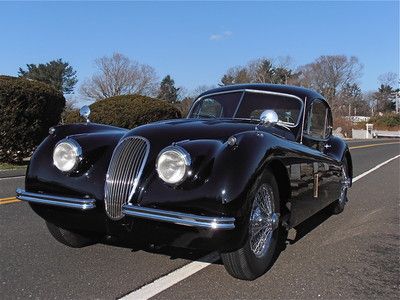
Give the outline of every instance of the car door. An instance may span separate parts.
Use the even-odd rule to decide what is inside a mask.
[[[303,144],[308,147],[318,151],[320,159],[314,169],[314,177],[313,196],[319,203],[321,209],[338,198],[337,176],[340,169],[336,161],[331,157],[325,154],[326,150],[330,147],[329,140],[332,130],[332,117],[330,109],[326,102],[316,98],[312,103],[307,113],[306,118],[303,135]]]

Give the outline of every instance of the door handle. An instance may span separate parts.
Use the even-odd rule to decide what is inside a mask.
[[[332,147],[330,144],[326,144],[325,143],[324,148],[327,150]]]

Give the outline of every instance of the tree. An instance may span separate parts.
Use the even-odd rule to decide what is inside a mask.
[[[378,90],[378,91],[373,94],[373,98],[375,99],[376,107],[376,111],[379,112],[386,112],[393,111],[395,108],[395,96],[397,91],[398,93],[398,90],[394,90],[390,85],[382,84],[381,85]]]
[[[398,74],[397,74],[393,72],[386,72],[388,73],[381,74],[378,78],[379,82],[383,85],[387,85],[393,87],[395,87],[398,82]]]
[[[321,56],[311,63],[300,67],[298,70],[299,74],[298,78],[295,83],[315,90],[323,95],[327,99],[334,111],[344,105],[339,101],[344,98],[339,96],[345,88],[358,82],[357,81],[361,75],[362,66],[359,62],[357,58],[353,56],[349,58],[343,55],[332,55],[330,56]]]
[[[356,83],[352,84],[346,84],[340,92],[338,96],[339,101],[336,101],[341,104],[334,109],[336,114],[341,116],[350,115],[358,115],[367,116],[371,115],[370,107],[367,100],[365,99],[360,87]]]
[[[18,76],[25,78],[40,81],[49,84],[57,90],[65,94],[69,94],[73,92],[75,86],[78,81],[77,78],[76,73],[73,69],[68,62],[63,62],[62,59],[54,60],[47,63],[35,65],[36,64],[26,64],[27,69],[25,70],[19,67]]]
[[[119,53],[115,53],[110,57],[106,56],[95,60],[95,64],[97,71],[92,77],[84,82],[80,89],[81,94],[91,99],[98,100],[120,95],[133,94],[137,94],[149,96],[154,96],[157,90],[157,77],[154,68],[145,64],[141,64],[136,61],[130,59],[124,55]]]
[[[231,68],[224,74],[221,80],[221,85],[227,85],[243,83],[264,83],[285,84],[290,83],[288,82],[297,75],[286,65],[282,63],[280,64],[274,64],[272,60],[267,58],[261,58],[256,60],[250,61],[247,65]]]
[[[168,102],[173,103],[177,102],[178,98],[178,93],[180,89],[175,87],[175,83],[173,79],[168,75],[166,76],[165,76],[161,82],[159,90],[158,97],[159,99],[164,100]]]

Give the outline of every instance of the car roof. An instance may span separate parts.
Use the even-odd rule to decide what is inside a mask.
[[[308,89],[303,87],[287,85],[271,84],[260,83],[256,84],[240,84],[228,85],[213,89],[202,93],[199,97],[209,94],[239,90],[254,90],[269,91],[289,94],[297,96],[302,99],[306,98],[309,99],[313,99],[318,98],[326,101],[322,95],[311,89]]]

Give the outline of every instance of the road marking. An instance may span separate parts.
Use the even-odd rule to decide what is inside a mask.
[[[378,146],[382,145],[399,144],[400,146],[400,143],[398,142],[389,142],[385,143],[381,143],[373,144],[364,145],[349,147],[350,150],[354,149],[365,148]]]
[[[0,201],[0,205],[4,204],[8,204],[18,202],[19,202],[21,201],[15,198],[17,197],[9,197],[7,198],[1,198]]]
[[[168,274],[163,276],[148,284],[132,292],[121,298],[123,300],[144,299],[148,299],[158,294],[199,271],[210,265],[217,260],[218,260],[219,256],[216,252],[210,254],[197,261],[192,262]],[[392,161],[400,157],[400,154],[381,163],[367,171],[353,178],[353,183],[359,180],[374,171],[378,169]]]
[[[15,176],[11,177],[8,177],[0,178],[0,181],[4,180],[15,179],[23,178],[26,176]]]
[[[0,202],[11,200],[15,200],[16,198],[14,195],[13,197],[1,198],[0,197]]]
[[[370,173],[376,170],[390,162],[400,157],[400,155],[398,155],[381,163],[367,171],[355,177],[352,181],[353,183],[357,181]]]
[[[148,284],[129,294],[120,299],[127,300],[148,299],[156,295],[179,282],[203,269],[219,259],[219,255],[215,252],[213,252],[202,258],[197,261],[192,262]]]

